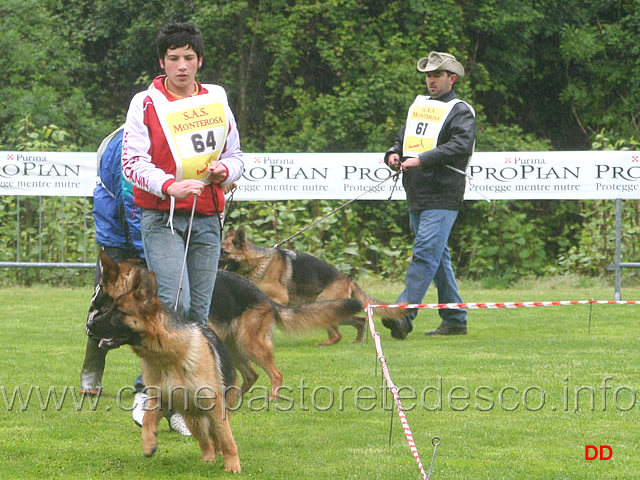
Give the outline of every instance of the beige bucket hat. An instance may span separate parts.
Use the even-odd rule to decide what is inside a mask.
[[[454,56],[446,53],[436,52],[430,52],[428,57],[421,58],[417,63],[417,70],[420,72],[429,72],[439,70],[445,70],[454,73],[459,77],[464,77],[465,73],[464,68],[455,58]]]

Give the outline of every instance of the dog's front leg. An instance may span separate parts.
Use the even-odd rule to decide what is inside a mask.
[[[202,461],[212,463],[216,461],[216,444],[214,439],[215,434],[212,435],[213,425],[209,416],[209,414],[191,415],[185,412],[184,418],[187,425],[193,436],[199,443],[202,455]]]
[[[144,415],[142,429],[142,446],[143,452],[146,457],[150,457],[155,453],[157,446],[157,428],[162,416],[162,411],[157,407],[146,411]],[[148,406],[152,408],[152,405]]]
[[[225,471],[229,471],[240,474],[241,470],[237,447],[235,442],[229,425],[228,418],[226,420],[220,421],[218,419],[218,424],[216,425],[217,431],[217,438],[224,457],[224,465]]]

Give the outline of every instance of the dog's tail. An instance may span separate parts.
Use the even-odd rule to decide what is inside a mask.
[[[350,281],[351,297],[356,299],[366,306],[367,303],[374,305],[387,305],[391,302],[385,302],[377,299],[365,293],[361,287],[356,282]],[[384,307],[382,308],[373,308],[373,314],[382,318],[397,319],[401,318],[411,312],[411,309],[393,308]]]
[[[277,326],[284,332],[288,334],[303,333],[318,329],[326,329],[347,322],[355,314],[362,311],[363,305],[360,301],[354,298],[343,299],[318,302],[297,306],[284,306],[277,303],[273,302]]]

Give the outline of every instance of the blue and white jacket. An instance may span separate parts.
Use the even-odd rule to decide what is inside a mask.
[[[102,246],[119,248],[134,253],[140,258],[144,258],[140,221],[140,208],[134,203],[131,184],[126,181],[122,174],[122,163],[121,159],[124,127],[121,127],[104,139],[98,150],[98,175],[100,179],[94,190],[94,204],[92,212],[95,228],[97,245]]]

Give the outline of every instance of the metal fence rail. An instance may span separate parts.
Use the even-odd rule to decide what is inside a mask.
[[[3,196],[0,230],[5,248],[0,263],[0,267],[11,268],[95,268],[95,258],[97,254],[97,247],[95,246],[93,220],[91,213],[93,197],[40,197]],[[59,208],[54,204],[59,201]]]
[[[93,197],[7,196],[0,196],[0,238],[5,250],[0,252],[0,268],[94,269],[96,264],[97,250],[92,214]],[[606,270],[615,272],[615,300],[621,300],[621,268],[640,268],[640,262],[624,262],[621,257],[622,233],[622,199],[616,199],[615,257],[613,264],[608,266]],[[60,229],[46,229],[50,222],[54,222]],[[50,208],[56,200],[60,204],[57,210]],[[66,206],[73,204],[72,213],[66,212]],[[37,198],[37,209],[33,204]],[[67,230],[73,228],[73,235]]]

